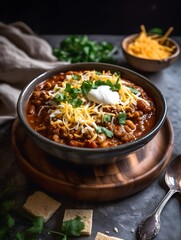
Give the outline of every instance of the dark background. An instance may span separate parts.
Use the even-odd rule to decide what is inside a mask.
[[[172,25],[174,28],[173,35],[181,35],[181,28],[179,25],[181,14],[180,0],[174,0],[170,1],[162,0],[97,0],[58,0],[41,1],[39,0],[0,0],[0,22],[9,23],[16,21],[23,21],[29,25],[37,34],[109,34],[118,35],[134,33],[140,31],[140,25],[144,24],[147,30],[154,27],[162,28],[164,32]]]

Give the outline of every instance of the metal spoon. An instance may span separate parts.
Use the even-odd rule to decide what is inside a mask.
[[[137,233],[138,235],[138,239],[141,240],[149,240],[155,237],[158,233],[160,229],[161,223],[160,219],[160,215],[164,207],[173,194],[177,192],[181,192],[181,155],[179,155],[173,159],[169,165],[165,174],[165,181],[169,188],[169,190],[166,195],[159,204],[153,212],[144,220],[139,224]]]

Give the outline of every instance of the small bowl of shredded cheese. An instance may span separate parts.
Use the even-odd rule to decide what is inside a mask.
[[[125,37],[121,43],[121,47],[124,55],[128,63],[133,67],[138,70],[146,72],[157,72],[168,67],[176,61],[180,53],[180,48],[177,42],[169,37],[169,36],[173,30],[173,27],[170,27],[167,32],[163,35],[153,34],[148,34],[144,26],[145,25],[141,25],[141,32],[137,34],[133,34]]]

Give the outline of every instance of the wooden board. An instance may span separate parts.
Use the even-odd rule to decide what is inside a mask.
[[[25,132],[18,120],[15,120],[12,133],[12,141],[18,163],[23,172],[28,176],[30,180],[39,186],[44,190],[60,195],[67,196],[78,200],[89,201],[105,201],[119,199],[133,194],[145,188],[157,178],[166,167],[170,159],[173,149],[174,140],[173,135],[173,129],[170,121],[168,117],[162,128],[152,140],[143,147],[130,155],[122,161],[112,164],[93,167],[81,167],[80,165],[66,164],[56,160],[53,156],[49,155],[36,146]]]

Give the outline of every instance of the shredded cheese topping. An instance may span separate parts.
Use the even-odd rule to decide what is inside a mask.
[[[120,112],[124,113],[127,108],[131,108],[132,109],[137,105],[137,101],[140,99],[149,105],[149,102],[142,98],[138,87],[138,89],[131,87],[134,86],[127,81],[120,78],[120,75],[116,73],[112,74],[111,72],[98,72],[94,71],[84,71],[80,72],[71,74],[66,74],[66,78],[60,84],[56,84],[54,88],[48,92],[49,96],[53,99],[51,102],[52,108],[48,111],[50,111],[50,121],[52,125],[57,124],[63,124],[66,128],[68,133],[72,130],[76,130],[76,137],[80,139],[87,130],[91,136],[90,142],[92,141],[97,137],[98,131],[98,126],[102,123],[105,116],[110,116],[111,121],[114,121],[116,116],[113,110],[109,112],[103,110],[107,107],[110,107],[114,109],[120,109]],[[109,85],[112,91],[117,91],[119,95],[119,101],[117,104],[107,105],[102,103],[98,104],[89,100],[86,96],[91,89],[98,87],[98,85]]]
[[[161,37],[157,35],[148,35],[146,31],[144,26],[142,24],[141,29],[141,31],[139,35],[133,42],[129,44],[127,49],[130,54],[143,58],[149,59],[153,59],[158,60],[167,58],[174,52],[175,48],[175,46],[166,46],[165,41],[173,29],[174,28],[169,28],[169,29],[163,37]]]

